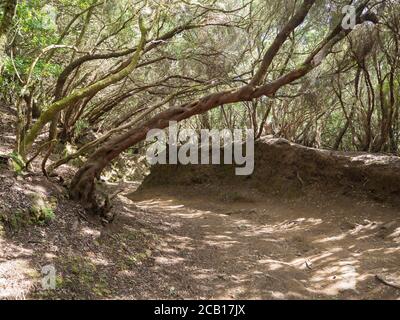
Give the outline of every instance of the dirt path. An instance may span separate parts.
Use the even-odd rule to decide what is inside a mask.
[[[113,210],[116,215],[115,221],[106,227],[87,216],[79,205],[70,201],[57,184],[52,184],[40,175],[22,178],[5,169],[0,169],[0,215],[18,216],[30,209],[27,192],[39,193],[45,197],[58,199],[55,219],[47,225],[30,225],[23,228],[12,227],[12,223],[0,224],[0,299],[24,298],[29,299],[181,299],[185,298],[244,299],[318,298],[327,299],[349,298],[364,299],[400,299],[400,290],[377,281],[376,275],[396,286],[400,286],[400,208],[387,205],[324,193],[292,200],[272,198],[241,202],[235,190],[217,189],[211,199],[203,195],[206,187],[207,195],[213,194],[207,185],[197,189],[193,186],[177,190],[178,182],[170,189],[155,189],[135,194],[132,201],[120,195]],[[0,153],[9,154],[12,149],[12,116],[2,113],[0,124]],[[41,284],[43,266],[55,266],[57,278],[56,290],[44,291]],[[260,180],[263,185],[271,185],[270,181],[261,174]],[[268,172],[269,160],[258,166]],[[186,177],[171,170],[169,177]],[[287,189],[287,179],[279,184]],[[232,196],[221,199],[221,192]],[[133,191],[138,185],[133,185],[128,188]],[[253,199],[245,194],[242,199]],[[234,187],[244,187],[239,182]],[[189,181],[193,174],[189,172]]]
[[[55,220],[48,225],[32,225],[25,229],[9,232],[5,227],[0,234],[0,299],[24,298],[29,299],[270,299],[400,299],[400,290],[384,284],[376,279],[377,275],[395,285],[400,285],[400,222],[398,209],[373,202],[356,200],[344,197],[304,198],[293,200],[265,199],[255,202],[225,202],[203,197],[200,189],[175,190],[150,190],[129,196],[134,202],[121,195],[114,205],[116,217],[113,223],[105,227],[84,214],[82,208],[67,200],[59,199]],[[56,267],[56,290],[43,290],[41,269],[48,265]],[[10,179],[10,190],[16,191],[39,186],[39,182],[14,181]],[[44,183],[41,188],[44,192],[47,188]]]
[[[283,201],[270,199],[255,203],[222,203],[200,197],[194,191],[184,196],[182,192],[158,191],[153,190],[134,197],[139,208],[148,214],[163,216],[168,222],[168,232],[162,239],[160,248],[153,253],[154,264],[149,271],[165,275],[173,293],[179,298],[214,299],[268,299],[295,298],[334,299],[400,299],[400,290],[384,285],[376,279],[377,274],[393,284],[400,284],[400,219],[398,210],[378,203],[357,201],[347,198],[323,199],[307,198]]]
[[[177,174],[176,167],[162,176],[155,175],[158,184],[166,179],[178,179],[170,189],[154,189],[134,194],[131,201],[122,195],[118,197],[113,211],[116,215],[114,222],[106,227],[87,216],[79,205],[68,200],[66,192],[40,175],[22,178],[5,169],[0,169],[0,216],[14,218],[29,210],[28,192],[40,193],[44,197],[57,199],[55,219],[47,225],[32,225],[16,228],[14,219],[0,225],[0,299],[148,299],[201,299],[206,298],[223,299],[294,299],[303,298],[326,299],[400,299],[400,290],[379,281],[376,276],[396,286],[400,286],[400,208],[375,202],[331,194],[322,187],[320,193],[312,192],[295,200],[253,197],[240,181],[215,190],[220,181],[203,179],[203,187],[176,188],[193,178],[192,168],[185,168],[189,172]],[[308,152],[306,162],[296,158],[298,153],[289,150],[294,157],[278,156],[274,153],[261,153],[267,160],[259,162],[260,173],[254,178],[264,186],[274,187],[273,183],[287,189],[300,179],[267,179],[276,172],[290,173],[294,164],[310,164]],[[0,124],[0,153],[7,154],[12,151],[12,116],[2,113]],[[41,283],[43,266],[55,266],[57,278],[55,290],[43,290]],[[393,186],[398,184],[392,173],[398,170],[395,165],[388,176],[393,178]],[[288,167],[278,169],[285,158]],[[200,171],[195,178],[208,176]],[[138,185],[131,185],[128,190],[134,191]],[[261,196],[272,194],[267,190]]]

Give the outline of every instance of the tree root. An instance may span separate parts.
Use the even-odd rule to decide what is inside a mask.
[[[400,290],[400,285],[395,284],[388,281],[382,276],[380,275],[376,275],[375,278],[382,283],[393,288]]]

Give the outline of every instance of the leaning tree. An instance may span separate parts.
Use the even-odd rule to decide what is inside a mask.
[[[17,3],[17,0],[7,0],[1,2],[3,12],[1,21],[0,22],[0,72],[2,70],[5,58],[6,58],[5,51],[7,43],[7,36],[9,32],[12,27],[13,18],[14,16]]]
[[[21,1],[17,7],[16,31],[13,37],[10,63],[0,85],[15,83],[18,115],[16,152],[30,162],[43,151],[42,170],[46,176],[63,164],[82,156],[88,157],[70,184],[71,197],[83,203],[91,211],[102,212],[108,209],[97,204],[95,181],[106,167],[122,153],[143,141],[150,129],[165,129],[171,121],[181,121],[199,116],[204,126],[211,126],[209,115],[221,110],[221,122],[231,127],[233,110],[248,114],[248,123],[256,129],[258,138],[271,117],[281,124],[281,130],[277,134],[305,144],[314,144],[310,132],[317,130],[322,121],[329,130],[330,120],[338,116],[337,105],[341,106],[346,120],[340,132],[333,134],[336,149],[348,139],[348,132],[378,149],[395,140],[393,129],[397,97],[393,98],[396,85],[395,73],[398,68],[395,16],[379,24],[392,31],[379,36],[392,45],[382,48],[379,58],[386,61],[375,73],[371,72],[370,57],[375,53],[371,48],[360,55],[356,39],[365,30],[378,22],[377,16],[370,11],[380,1],[364,0],[351,2],[356,7],[354,28],[342,28],[343,15],[339,11],[349,1],[320,1],[316,0],[288,1],[231,0],[226,2],[207,0],[201,2],[177,1],[161,2],[155,5],[150,1],[106,0],[60,0],[47,7],[35,1]],[[96,139],[85,144],[76,151],[61,157],[56,149],[74,142],[83,128],[91,128],[101,133]],[[372,136],[374,120],[381,119],[381,139],[374,144],[367,138]],[[354,82],[355,102],[343,82]],[[374,106],[380,95],[382,117]],[[325,82],[323,86],[312,83],[314,79]],[[380,74],[390,66],[389,76]],[[49,157],[54,161],[47,166]],[[308,92],[311,85],[315,92]],[[327,107],[320,107],[328,101]]]
[[[300,66],[286,73],[274,80],[265,83],[265,79],[269,69],[276,55],[294,30],[304,22],[316,1],[312,0],[305,0],[278,33],[272,43],[266,51],[260,65],[251,80],[241,87],[210,94],[198,99],[168,109],[157,114],[150,119],[143,121],[131,129],[113,138],[94,152],[76,174],[70,186],[70,193],[73,199],[80,201],[93,211],[102,212],[108,208],[100,208],[96,202],[95,191],[95,180],[100,178],[101,173],[107,165],[125,150],[145,139],[149,130],[157,128],[162,129],[167,127],[170,121],[181,121],[195,115],[202,114],[216,107],[244,101],[250,101],[264,96],[273,97],[279,89],[303,77],[319,66],[330,53],[335,45],[341,41],[350,33],[352,29],[343,29],[341,22],[316,46]],[[367,21],[376,23],[376,16],[369,12],[365,12],[368,0],[357,7],[356,14],[356,23],[361,24]]]

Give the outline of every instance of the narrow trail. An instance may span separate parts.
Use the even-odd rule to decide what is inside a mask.
[[[0,299],[31,298],[60,299],[219,299],[400,299],[400,290],[383,283],[378,277],[396,286],[400,285],[400,209],[378,197],[378,202],[341,195],[346,189],[331,193],[323,188],[318,192],[308,192],[295,199],[274,197],[268,191],[248,202],[248,190],[239,182],[219,187],[219,181],[207,181],[203,186],[188,185],[184,189],[182,181],[177,181],[171,187],[147,188],[140,192],[117,197],[113,211],[116,215],[115,221],[106,227],[87,216],[79,205],[70,201],[57,184],[48,181],[40,175],[22,178],[3,168],[0,172],[0,211],[12,214],[26,211],[30,204],[27,192],[34,192],[48,198],[57,198],[56,219],[46,226],[32,225],[19,229],[0,226]],[[268,179],[268,172],[292,172],[286,168],[277,169],[287,157],[277,156],[272,152],[259,167],[263,169],[258,179],[264,185],[273,187],[273,181],[287,189],[294,181]],[[42,268],[48,265],[55,266],[57,278],[57,290],[46,291],[41,287]],[[8,154],[12,149],[12,133],[7,133],[12,126],[1,122],[0,126],[6,134],[1,135],[0,153]],[[193,171],[177,173],[176,168],[171,168],[170,175],[155,176],[156,184],[174,178],[191,182]],[[393,178],[392,186],[398,185],[392,173],[397,172],[397,166],[388,166],[388,176]],[[137,189],[138,183],[127,187],[131,192]],[[203,171],[195,177],[206,177]]]
[[[400,282],[400,222],[398,209],[392,206],[343,196],[317,195],[289,200],[271,197],[252,202],[225,202],[203,196],[200,189],[176,189],[161,189],[119,196],[113,209],[116,214],[114,222],[105,227],[85,215],[82,208],[66,200],[60,200],[56,213],[57,219],[47,226],[32,226],[19,232],[0,234],[0,298],[55,299],[268,299],[400,299],[400,290],[383,283],[377,277],[398,286]],[[47,265],[53,265],[57,273],[57,288],[46,292],[41,286],[41,269]],[[22,188],[17,179],[13,188]],[[38,187],[38,181],[32,181],[32,187]],[[24,181],[24,188],[31,187]]]
[[[182,192],[160,191],[150,190],[147,194],[133,195],[136,205],[147,214],[162,216],[167,222],[168,230],[162,239],[160,248],[153,253],[154,264],[149,271],[164,274],[174,293],[180,298],[211,299],[296,299],[301,298],[328,299],[377,299],[400,299],[400,290],[385,285],[376,280],[377,275],[395,283],[400,283],[400,220],[396,209],[372,202],[356,201],[350,198],[285,200],[271,199],[255,203],[220,203],[194,195],[190,196]]]

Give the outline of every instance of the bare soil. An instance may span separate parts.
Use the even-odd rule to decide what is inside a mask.
[[[115,217],[113,223],[105,225],[95,217],[88,216],[80,205],[68,200],[67,191],[57,180],[48,180],[36,172],[18,176],[5,167],[0,165],[0,213],[2,218],[0,234],[0,299],[240,299],[400,299],[400,211],[397,202],[398,157],[355,154],[319,156],[319,151],[304,149],[279,141],[272,143],[275,152],[259,153],[255,174],[249,178],[238,178],[228,174],[233,168],[178,167],[170,174],[171,167],[155,168],[137,191],[139,183],[125,183],[125,192],[119,195],[112,210]],[[16,224],[12,218],[30,214],[32,192],[56,202],[55,218],[44,224]],[[0,153],[7,154],[13,149],[12,116],[2,115],[0,119]],[[42,286],[42,267],[52,265],[56,270],[56,290],[44,290]],[[63,171],[66,181],[75,169],[67,166]],[[108,185],[111,191],[116,189],[117,185]],[[261,148],[269,148],[265,142]],[[344,169],[347,165],[356,169]]]
[[[179,227],[170,236],[156,261],[167,265],[179,281],[193,288],[193,292],[181,292],[184,298],[244,299],[400,299],[400,158],[388,155],[353,152],[334,152],[303,147],[281,139],[271,139],[265,138],[255,146],[255,172],[247,177],[234,175],[234,166],[163,165],[155,166],[137,191],[129,197],[140,207],[152,214],[160,214],[175,218]]]
[[[200,196],[202,190],[194,188],[190,190],[155,189],[132,196],[134,203],[121,195],[113,209],[117,216],[113,223],[105,227],[85,215],[82,209],[67,200],[60,201],[57,211],[57,219],[47,226],[33,226],[15,233],[1,235],[0,258],[0,286],[1,298],[8,299],[22,298],[31,299],[323,299],[400,299],[400,290],[381,282],[377,276],[396,286],[400,285],[400,226],[399,211],[394,207],[367,201],[356,201],[352,198],[318,196],[284,201],[274,198],[267,198],[259,202],[221,202],[217,198]],[[41,269],[48,264],[54,265],[57,272],[57,290],[43,290],[41,283]]]
[[[175,228],[169,231],[155,257],[156,269],[170,274],[174,287],[181,298],[232,299],[400,299],[400,290],[382,283],[377,277],[395,285],[400,285],[400,220],[398,208],[365,200],[356,200],[350,197],[318,194],[287,200],[267,196],[263,200],[222,202],[218,196],[205,195],[205,190],[198,188],[185,189],[179,188],[159,189],[153,188],[133,195],[139,207],[152,215],[162,215],[174,220]]]

